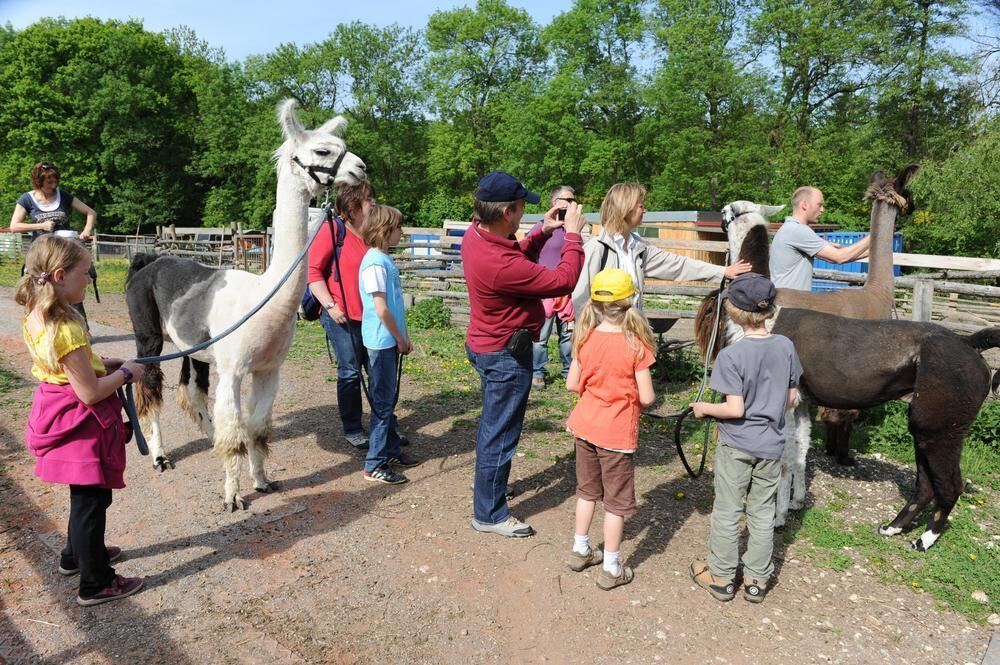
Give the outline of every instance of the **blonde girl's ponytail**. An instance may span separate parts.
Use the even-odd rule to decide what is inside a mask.
[[[74,308],[60,300],[52,280],[53,273],[60,268],[68,272],[87,256],[86,249],[79,242],[50,234],[46,234],[33,241],[25,257],[25,273],[18,282],[15,294],[15,302],[24,307],[26,315],[36,310],[41,317],[45,327],[47,343],[43,360],[49,370],[57,370],[60,361],[53,346],[59,325],[73,321],[84,326],[83,318]]]
[[[637,308],[630,306],[625,312],[621,325],[627,342],[632,349],[638,353],[640,352],[640,344],[646,347],[655,355],[657,347],[653,332],[646,318]]]
[[[574,358],[579,358],[579,351],[592,330],[601,322],[602,318],[598,311],[599,303],[588,300],[582,311],[577,314],[571,341],[572,354]]]

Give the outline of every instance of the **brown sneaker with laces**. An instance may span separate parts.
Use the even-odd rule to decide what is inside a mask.
[[[91,606],[120,599],[132,595],[138,591],[143,587],[144,581],[142,577],[127,578],[117,574],[109,586],[103,589],[96,594],[89,596],[78,596],[77,603],[82,606]]]
[[[572,549],[566,560],[570,569],[576,572],[580,572],[591,566],[598,565],[603,562],[603,551],[588,547],[587,553],[581,554]]]
[[[699,586],[705,589],[716,599],[723,602],[731,600],[735,597],[735,592],[736,588],[733,580],[727,580],[715,577],[711,572],[707,563],[700,561],[696,561],[691,563],[689,570],[690,575],[693,581]]]

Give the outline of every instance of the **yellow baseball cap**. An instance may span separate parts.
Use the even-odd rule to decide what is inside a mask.
[[[591,299],[600,302],[613,302],[630,298],[635,295],[636,289],[633,279],[626,271],[615,268],[609,268],[599,272],[593,279],[591,283]]]

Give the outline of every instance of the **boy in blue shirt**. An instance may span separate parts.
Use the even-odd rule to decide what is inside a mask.
[[[723,403],[694,402],[690,405],[696,418],[713,417],[718,419],[719,443],[715,457],[715,497],[711,521],[708,563],[696,561],[689,566],[692,579],[719,601],[729,601],[735,596],[740,514],[745,511],[749,538],[743,561],[744,599],[757,604],[764,599],[773,570],[772,553],[776,496],[781,474],[781,459],[785,443],[784,417],[787,406],[795,402],[802,369],[792,342],[784,336],[770,334],[764,324],[774,316],[775,288],[769,279],[755,272],[737,276],[723,294],[727,315],[743,329],[744,337],[720,352],[714,366],[710,386],[727,397]]]
[[[402,484],[409,480],[395,468],[415,466],[420,463],[401,452],[398,438],[389,436],[394,420],[394,410],[399,389],[397,375],[399,356],[408,354],[413,350],[407,332],[400,274],[387,250],[398,243],[402,233],[402,216],[399,210],[390,206],[377,205],[370,208],[365,217],[362,228],[362,240],[371,248],[365,253],[359,268],[359,287],[363,307],[362,326],[362,339],[368,353],[371,412],[369,446],[364,467],[364,479],[389,484]]]

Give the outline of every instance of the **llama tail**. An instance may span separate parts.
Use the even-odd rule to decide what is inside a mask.
[[[721,289],[716,289],[704,298],[696,314],[694,326],[695,334],[695,340],[700,349],[703,358],[707,352],[713,336],[713,328],[715,329],[716,343],[712,351],[712,361],[720,349],[723,336],[723,329],[724,323],[721,316],[717,322],[715,316]]]
[[[126,289],[137,272],[157,259],[158,255],[150,253],[138,253],[133,258],[129,267],[126,279]]]
[[[986,328],[963,338],[965,342],[980,352],[995,348],[1000,347],[1000,326],[993,326],[995,327]]]

